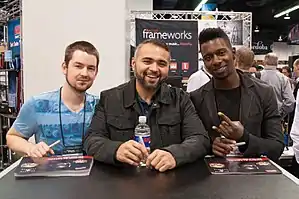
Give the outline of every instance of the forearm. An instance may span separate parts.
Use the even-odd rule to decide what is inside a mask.
[[[33,143],[28,142],[27,140],[21,137],[14,135],[9,135],[9,133],[6,137],[8,147],[13,151],[20,154],[21,155],[27,155],[29,152],[31,146],[32,148]]]
[[[256,156],[265,155],[274,161],[278,160],[278,159],[281,155],[284,149],[284,147],[283,138],[272,138],[274,139],[267,138],[269,139],[258,137],[252,134],[249,134],[249,139],[248,143],[247,148],[244,153],[244,156]],[[239,148],[242,150],[242,147]]]
[[[210,150],[210,143],[209,138],[202,135],[203,136],[193,135],[195,136],[191,136],[186,139],[180,144],[176,144],[163,148],[165,150],[170,152],[174,157],[176,161],[177,167],[186,163],[190,163],[200,158],[202,158],[206,155],[207,155]]]
[[[281,108],[280,109],[280,114],[282,118],[283,118],[288,115],[288,114],[294,110],[294,103],[292,102],[288,102],[284,101],[282,104]]]
[[[115,155],[118,148],[122,143],[122,142],[115,141],[111,141],[110,139],[103,137],[100,135],[96,133],[92,134],[89,134],[85,140],[84,144],[84,148],[87,154],[92,156],[98,161],[107,163],[112,164],[118,164],[115,160]]]

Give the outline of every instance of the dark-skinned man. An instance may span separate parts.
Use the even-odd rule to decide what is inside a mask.
[[[279,158],[284,149],[283,136],[281,130],[281,121],[276,98],[272,87],[262,82],[250,77],[234,67],[235,55],[231,44],[228,37],[222,29],[218,28],[211,28],[203,30],[200,34],[199,39],[200,48],[203,58],[204,63],[208,71],[213,77],[211,81],[199,89],[191,93],[191,98],[200,117],[212,140],[212,150],[215,155],[224,157],[233,151],[237,148],[246,157],[256,157],[264,155],[275,161]],[[234,147],[235,142],[245,142],[246,144],[238,147]]]

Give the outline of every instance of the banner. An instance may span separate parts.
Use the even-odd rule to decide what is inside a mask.
[[[293,45],[291,44],[299,45],[299,24],[296,24],[290,31],[288,35],[288,44]]]
[[[256,55],[264,55],[270,52],[272,52],[272,46],[273,42],[269,41],[268,41],[257,40],[252,42],[252,50],[255,54]]]
[[[222,20],[224,21],[217,21],[217,26],[224,30],[225,32],[228,36],[230,40],[232,45],[234,46],[239,45],[243,45],[243,22],[242,20],[238,20],[232,21]]]
[[[178,76],[189,77],[193,73],[197,71],[198,67],[198,25],[197,21],[186,21],[164,20],[152,20],[136,19],[136,46],[145,40],[150,39],[156,39],[161,41],[165,43],[169,46],[171,54],[171,60],[169,74],[171,76]]]
[[[20,54],[20,38],[21,32],[20,23],[20,19],[16,19],[8,21],[7,30],[8,28],[8,50],[9,48],[12,52],[12,55],[13,57],[21,55]]]
[[[20,47],[21,43],[20,42],[21,34],[20,19],[14,19],[9,21],[7,27],[8,31],[8,47],[9,51],[6,53],[10,53],[9,58],[9,63],[10,69],[14,69],[19,70],[20,68],[21,63],[20,56],[21,52],[20,51]],[[21,74],[16,71],[12,71],[8,73],[9,85],[9,89],[8,97],[9,107],[16,108],[18,109],[19,107],[20,98],[19,98],[21,90],[20,87],[21,83],[20,79],[20,75]]]

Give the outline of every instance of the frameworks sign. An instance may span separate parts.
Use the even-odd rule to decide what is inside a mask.
[[[170,66],[169,75],[181,75],[184,77],[188,77],[198,69],[198,21],[186,21],[164,20],[152,20],[136,19],[136,46],[145,40],[150,39],[156,39],[161,41],[165,43],[169,46],[171,53],[171,61]]]

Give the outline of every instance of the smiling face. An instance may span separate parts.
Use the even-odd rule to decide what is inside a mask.
[[[71,59],[68,64],[64,63],[63,64],[63,72],[65,76],[67,82],[75,91],[80,92],[84,92],[91,87],[96,77],[98,69],[97,68],[97,59],[95,56],[79,50],[76,50],[73,54]]]
[[[149,43],[141,45],[132,61],[132,66],[136,76],[137,82],[140,86],[147,90],[153,90],[158,87],[162,80],[166,79],[168,76],[170,57],[170,53],[163,48],[156,45]]]
[[[209,73],[216,79],[225,79],[231,75],[234,71],[235,70],[234,63],[235,57],[231,47],[227,42],[225,39],[219,38],[215,38],[217,39],[210,40],[204,43],[200,46],[203,59],[205,65]]]

